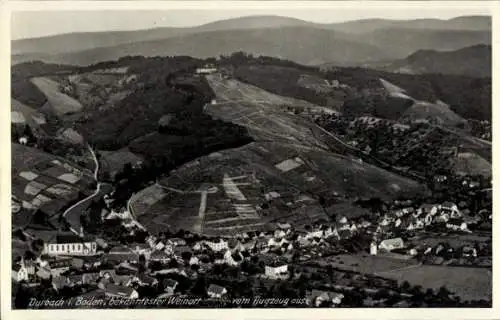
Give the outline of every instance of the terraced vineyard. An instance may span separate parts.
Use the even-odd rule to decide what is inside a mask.
[[[425,188],[413,181],[368,164],[353,160],[350,156],[332,153],[332,146],[336,145],[339,151],[345,150],[341,144],[322,132],[314,123],[304,118],[288,113],[272,103],[252,99],[266,95],[254,87],[250,87],[237,81],[214,76],[208,78],[217,96],[217,103],[207,105],[204,111],[215,117],[246,127],[256,142],[239,148],[221,151],[192,161],[182,166],[155,185],[142,191],[134,197],[133,207],[140,222],[148,229],[176,228],[217,235],[224,234],[228,235],[243,231],[264,229],[270,222],[283,221],[293,221],[298,224],[309,224],[331,218],[318,202],[319,196],[336,197],[341,201],[345,197],[371,197],[390,198],[424,193]],[[302,195],[310,197],[310,201],[303,202],[298,200]],[[279,197],[270,198],[271,192]],[[252,90],[252,97],[247,91]]]

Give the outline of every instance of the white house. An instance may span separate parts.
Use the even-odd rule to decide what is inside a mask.
[[[286,277],[288,274],[288,264],[285,262],[278,259],[273,258],[269,257],[268,259],[264,258],[265,262],[265,276],[269,277],[270,278],[275,278]]]
[[[286,235],[285,231],[278,229],[276,230],[275,230],[274,234],[275,238],[279,238],[278,239],[285,237]]]
[[[271,191],[271,192],[265,194],[265,199],[268,201],[279,198],[280,196],[280,194],[279,193],[275,191]]]
[[[28,271],[24,263],[21,263],[14,265],[12,269],[12,279],[17,282],[24,281],[28,281],[29,278]]]
[[[446,225],[447,228],[456,231],[462,231],[466,232],[470,231],[468,229],[467,223],[466,223],[461,220],[457,218],[455,218],[449,220]]]
[[[55,256],[61,255],[80,256],[86,256],[95,255],[97,252],[97,244],[95,240],[91,238],[85,237],[85,238],[74,235],[59,235],[54,242],[48,242],[44,244],[43,254]]]
[[[28,138],[24,136],[22,137],[20,137],[19,140],[19,144],[24,145],[26,145],[28,142]]]
[[[208,296],[211,298],[217,298],[217,299],[221,298],[225,295],[227,294],[227,289],[221,286],[213,284],[211,284],[208,289],[207,292]]]
[[[391,251],[395,249],[400,249],[404,247],[404,243],[402,239],[400,238],[394,238],[392,239],[388,239],[381,241],[379,245],[379,249],[387,251]]]
[[[228,265],[233,266],[237,266],[238,264],[234,259],[230,250],[227,250],[224,254],[224,262]]]
[[[198,257],[194,256],[192,256],[189,261],[189,265],[199,265],[200,262]]]
[[[217,72],[217,68],[213,67],[215,66],[210,66],[208,65],[201,68],[197,68],[196,71],[197,74],[211,74]]]

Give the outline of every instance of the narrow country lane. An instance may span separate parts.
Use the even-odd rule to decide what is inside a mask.
[[[79,201],[66,210],[63,214],[63,216],[69,224],[72,232],[77,234],[81,234],[81,228],[80,217],[85,211],[95,198],[99,197],[101,193],[102,188],[102,183],[98,181],[99,162],[93,149],[88,144],[88,148],[93,157],[95,163],[94,178],[96,180],[97,184],[96,190],[92,194],[85,198]]]

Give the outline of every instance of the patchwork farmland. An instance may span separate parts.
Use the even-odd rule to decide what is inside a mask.
[[[13,202],[23,209],[14,214],[13,225],[22,226],[30,221],[25,217],[15,217],[19,215],[29,214],[26,210],[40,209],[52,216],[57,215],[65,206],[79,198],[80,191],[84,193],[88,192],[93,182],[92,175],[88,170],[69,163],[67,161],[31,148],[12,143],[12,188]]]

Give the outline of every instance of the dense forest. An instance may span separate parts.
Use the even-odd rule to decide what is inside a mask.
[[[397,118],[407,106],[404,102],[370,97],[374,93],[375,97],[383,87],[380,82],[380,78],[387,80],[406,90],[407,94],[416,99],[432,102],[441,100],[448,104],[454,112],[466,119],[485,120],[491,120],[491,78],[479,78],[455,75],[433,74],[412,75],[387,72],[357,67],[341,67],[321,72],[319,68],[298,65],[293,62],[267,57],[255,57],[241,53],[236,53],[228,57],[224,57],[219,63],[225,65],[229,64],[234,67],[234,75],[237,79],[250,84],[256,85],[270,92],[308,101],[323,106],[328,105],[329,98],[342,100],[350,107],[355,107],[364,114],[370,112],[376,106],[376,111],[382,116],[392,119]],[[329,92],[320,92],[298,85],[297,81],[301,75],[309,75],[332,81],[337,80],[342,84],[347,85],[346,88],[333,90]]]
[[[491,78],[477,78],[462,76],[435,74],[413,75],[392,73],[362,68],[339,68],[325,73],[325,77],[330,80],[337,80],[353,88],[364,89],[380,89],[381,85],[379,79],[382,78],[406,90],[407,94],[416,99],[433,102],[437,100],[441,100],[450,105],[451,109],[464,118],[468,118],[480,120],[490,120],[492,103],[491,96]]]

